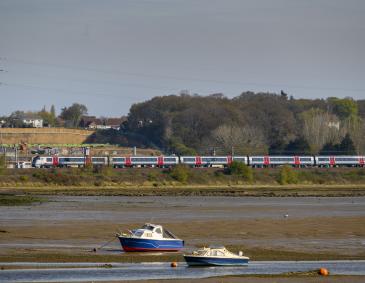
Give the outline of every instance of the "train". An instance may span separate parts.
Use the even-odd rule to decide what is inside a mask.
[[[32,160],[32,167],[39,168],[70,167],[83,167],[88,165],[97,166],[110,166],[116,168],[125,168],[150,167],[169,168],[181,164],[193,167],[228,167],[234,161],[243,163],[254,168],[276,167],[286,165],[297,167],[365,167],[365,156],[274,156],[267,155],[263,156],[41,156],[37,155]]]

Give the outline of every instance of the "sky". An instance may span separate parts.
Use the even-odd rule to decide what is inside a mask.
[[[352,97],[365,100],[365,1],[359,0],[121,0],[0,0],[0,115],[7,115],[16,110],[40,110],[44,105],[48,108],[54,103],[57,111],[76,102],[85,104],[92,115],[114,117],[128,114],[131,105],[158,96],[188,92],[192,94],[208,95],[214,93],[222,93],[228,97],[234,97],[245,91],[279,92],[283,90],[296,98]]]

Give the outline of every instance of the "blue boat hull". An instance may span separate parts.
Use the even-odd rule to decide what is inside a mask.
[[[160,251],[177,251],[181,250],[184,246],[184,241],[179,239],[163,240],[145,239],[126,237],[118,237],[122,246],[124,251],[129,252],[137,252]]]
[[[207,257],[188,256],[184,256],[185,260],[189,266],[232,266],[243,265],[247,265],[249,261],[249,259],[235,258],[227,258]]]

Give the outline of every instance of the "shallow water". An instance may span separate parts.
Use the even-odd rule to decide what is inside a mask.
[[[280,198],[256,197],[200,197],[184,196],[175,197],[163,196],[131,197],[115,196],[111,197],[105,196],[80,197],[74,196],[49,196],[49,201],[40,205],[16,207],[0,207],[1,220],[2,224],[13,225],[29,225],[29,221],[86,221],[90,220],[99,221],[120,221],[122,218],[124,222],[146,222],[145,208],[149,210],[150,215],[153,215],[151,222],[155,219],[162,221],[172,219],[176,221],[221,219],[229,219],[282,218],[284,214],[288,214],[290,218],[306,217],[365,216],[365,197],[303,197],[299,198],[287,197]],[[238,213],[232,214],[232,210]]]
[[[361,275],[365,276],[365,261],[300,261],[296,262],[292,261],[263,261],[261,262],[250,262],[247,266],[235,267],[189,267],[184,263],[179,263],[178,268],[171,268],[168,263],[141,263],[137,264],[121,263],[111,263],[112,268],[103,267],[106,263],[2,263],[1,266],[20,266],[34,269],[22,269],[4,270],[0,271],[0,282],[74,282],[97,281],[113,281],[134,280],[157,279],[207,278],[215,276],[238,275],[279,274],[287,272],[308,271],[324,267],[328,269],[332,275]]]

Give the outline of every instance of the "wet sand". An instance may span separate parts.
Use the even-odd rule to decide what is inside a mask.
[[[90,251],[113,239],[116,231],[137,228],[145,222],[161,223],[177,235],[186,241],[186,250],[191,250],[199,246],[213,244],[225,245],[236,251],[241,250],[255,260],[272,260],[365,259],[365,197],[338,197],[324,198],[312,197],[290,198],[226,197],[114,197],[101,196],[83,197],[69,196],[42,196],[47,202],[30,206],[0,207],[0,261],[86,261],[126,261],[183,260],[180,254],[162,254],[157,255],[123,254],[116,239],[95,253]]]
[[[245,276],[243,277],[205,278],[206,279],[192,279],[170,280],[153,280],[141,281],[124,281],[122,282],[149,283],[161,282],[168,283],[170,282],[179,283],[239,283],[243,282],[248,283],[287,283],[291,282],[302,283],[329,283],[327,282],[336,283],[344,283],[342,282],[351,283],[360,283],[364,282],[364,276],[333,276],[329,277],[311,276],[302,276],[282,277],[278,276],[266,277],[255,277]]]

